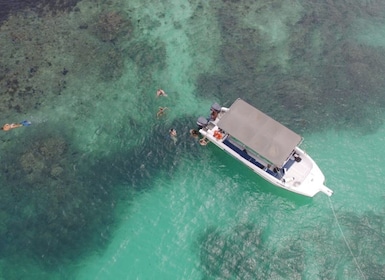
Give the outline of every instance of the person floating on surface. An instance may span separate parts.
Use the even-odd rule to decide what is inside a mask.
[[[190,135],[195,138],[198,138],[199,134],[197,130],[193,129],[190,129]]]
[[[157,90],[157,95],[156,93],[157,97],[161,96],[165,96],[166,98],[167,95],[164,90],[160,89]]]
[[[159,109],[157,113],[157,118],[161,117],[164,113],[166,109],[169,109],[166,107],[159,107]]]
[[[32,123],[26,120],[23,121],[19,123],[5,124],[4,124],[2,128],[1,126],[1,130],[8,131],[12,129],[24,126],[30,126],[31,124]]]

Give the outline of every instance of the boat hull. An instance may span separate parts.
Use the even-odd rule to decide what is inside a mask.
[[[279,171],[273,171],[271,166],[261,157],[251,151],[245,149],[245,147],[236,142],[231,142],[231,135],[227,135],[217,126],[218,120],[222,114],[226,113],[229,108],[223,108],[217,119],[210,121],[209,125],[199,130],[200,134],[210,142],[236,159],[248,167],[265,180],[276,186],[295,193],[309,197],[312,197],[321,191],[330,197],[334,192],[324,185],[325,178],[322,172],[318,166],[310,156],[298,147],[295,147],[294,154],[301,160],[289,159],[287,162]]]

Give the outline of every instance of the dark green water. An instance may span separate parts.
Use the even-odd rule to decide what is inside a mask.
[[[380,1],[241,1],[127,1],[43,1],[33,3],[20,1],[0,3],[0,84],[2,121],[8,123],[29,119],[33,125],[1,133],[0,220],[0,279],[366,279],[383,279],[385,274],[385,196],[382,182],[385,129],[383,124],[385,99],[385,5]],[[213,146],[201,147],[189,134],[198,116],[205,115],[214,101],[228,107],[237,97],[241,97],[303,136],[305,140],[302,146],[318,164],[326,176],[326,185],[335,191],[331,199],[321,193],[310,199],[278,189],[264,181]],[[171,127],[178,131],[178,141],[174,144],[167,136]],[[156,98],[157,88],[163,88],[169,96]],[[160,106],[168,108],[162,117],[155,117]]]

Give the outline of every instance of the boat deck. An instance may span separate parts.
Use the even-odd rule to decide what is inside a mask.
[[[296,163],[294,159],[290,159],[289,161],[293,161],[293,163],[291,167],[286,169],[288,170],[287,171],[285,175],[290,178],[294,178],[294,181],[299,182],[303,182],[307,176],[308,176],[311,171],[313,167],[313,164],[309,158],[304,156],[301,156],[301,164],[294,164]]]

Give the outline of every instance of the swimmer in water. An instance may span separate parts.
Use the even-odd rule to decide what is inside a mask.
[[[165,96],[166,98],[167,95],[164,90],[160,89],[158,89],[157,92],[156,96],[158,97],[161,96]]]
[[[17,124],[13,123],[11,124],[5,124],[1,129],[5,131],[9,131],[9,130],[23,126],[22,124]]]
[[[157,113],[157,118],[159,118],[164,114],[166,109],[169,109],[166,107],[159,107],[159,109]]]
[[[208,141],[206,137],[204,137],[199,140],[200,145],[205,146],[209,143],[209,139]]]
[[[169,132],[170,137],[173,141],[175,145],[177,141],[177,133],[175,129],[173,128],[172,127],[169,131]]]
[[[199,134],[197,130],[193,129],[190,129],[190,133],[191,137],[196,138],[198,138]]]
[[[2,128],[1,126],[1,130],[8,131],[12,129],[24,126],[30,126],[31,124],[31,122],[25,120],[19,123],[5,124],[4,124]]]

